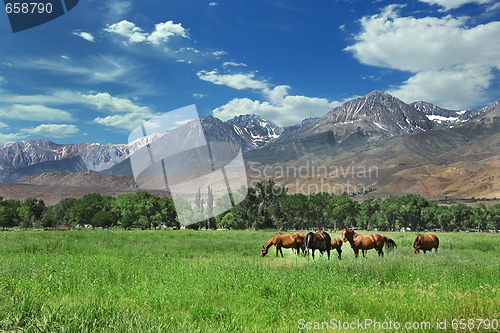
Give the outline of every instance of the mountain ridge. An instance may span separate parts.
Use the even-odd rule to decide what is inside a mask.
[[[478,115],[497,109],[500,104],[500,99],[478,110],[456,111],[444,109],[423,101],[407,104],[393,96],[380,91],[373,91],[364,96],[347,102],[329,111],[322,117],[305,119],[298,125],[287,127],[281,127],[256,115],[241,115],[224,122],[212,116],[201,117],[201,122],[208,142],[236,142],[242,149],[248,160],[266,163],[289,161],[310,154],[318,156],[335,156],[382,139],[403,135],[414,135],[418,133],[446,128],[459,127]],[[28,140],[0,146],[0,181],[14,181],[43,172],[74,172],[91,170],[110,175],[132,175],[129,158],[134,152],[169,133],[159,132],[127,144],[93,144],[89,143],[71,144],[57,144],[45,139],[39,140]],[[457,122],[444,123],[430,120],[429,115],[443,116],[458,115]],[[180,129],[178,133],[190,133]]]

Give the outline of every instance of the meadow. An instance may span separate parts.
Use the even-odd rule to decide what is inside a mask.
[[[399,247],[380,259],[372,249],[365,258],[355,258],[348,242],[343,247],[342,260],[338,260],[335,251],[329,263],[325,255],[316,259],[293,256],[291,250],[284,249],[285,258],[275,258],[275,247],[270,248],[268,256],[260,257],[260,248],[274,232],[268,231],[134,231],[82,230],[78,231],[0,231],[0,331],[47,332],[237,332],[355,331],[378,332],[386,328],[390,331],[405,331],[405,323],[411,323],[413,332],[457,331],[458,325],[471,322],[452,321],[474,319],[474,331],[494,331],[493,326],[500,318],[500,234],[456,233],[438,233],[441,243],[439,252],[415,255],[412,249],[414,233],[381,233],[395,240]],[[331,236],[341,237],[338,231]],[[385,327],[375,327],[376,322]]]

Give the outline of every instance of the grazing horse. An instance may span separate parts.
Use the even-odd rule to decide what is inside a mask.
[[[434,248],[436,253],[438,251],[439,245],[439,240],[437,236],[431,234],[427,235],[418,234],[415,240],[413,245],[415,253],[416,254],[420,252],[422,249],[425,255],[426,251],[430,251]]]
[[[367,250],[375,248],[377,251],[379,256],[384,256],[383,248],[385,244],[388,252],[397,247],[395,242],[391,239],[387,237],[383,236],[379,234],[373,234],[364,236],[355,232],[351,229],[348,229],[344,226],[342,230],[342,235],[344,242],[350,241],[349,242],[357,259],[359,251],[361,248],[363,257],[366,257]]]
[[[299,255],[301,251],[304,252],[305,250],[305,246],[304,248],[305,242],[305,235],[301,233],[297,232],[295,232],[291,234],[296,240],[298,246],[299,244],[299,248],[292,248],[292,252],[295,254]]]
[[[312,257],[314,261],[314,253],[317,248],[321,252],[326,251],[328,256],[328,260],[330,260],[331,240],[331,236],[327,233],[322,231],[316,233],[310,232],[306,235],[305,240],[305,246],[304,256],[308,255],[310,248],[312,251]]]
[[[283,257],[282,248],[291,248],[296,250],[298,255],[303,247],[304,241],[304,235],[299,233],[288,234],[284,234],[280,232],[278,232],[268,240],[266,244],[262,247],[261,256],[265,256],[268,254],[268,250],[272,245],[276,246],[276,256],[278,256],[278,252],[281,253],[281,257]]]

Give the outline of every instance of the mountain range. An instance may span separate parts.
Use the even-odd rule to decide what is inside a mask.
[[[408,190],[413,186],[400,186],[401,181],[394,183],[397,179],[413,179],[415,174],[405,175],[404,171],[417,167],[431,170],[430,164],[441,170],[434,172],[430,178],[437,177],[434,183],[446,184],[438,175],[444,169],[456,168],[455,163],[469,163],[476,167],[480,164],[491,169],[482,175],[488,179],[483,183],[477,178],[478,186],[486,186],[485,191],[460,192],[442,186],[435,190],[423,191],[426,186],[411,191],[432,195],[449,192],[464,195],[471,193],[489,197],[499,196],[498,187],[491,188],[487,183],[498,182],[499,176],[491,173],[498,171],[499,126],[500,100],[477,110],[448,110],[423,101],[408,104],[384,92],[374,91],[362,97],[347,102],[326,113],[323,117],[306,119],[300,124],[289,127],[281,127],[256,115],[241,115],[225,122],[211,116],[200,117],[207,143],[224,142],[236,143],[244,152],[245,160],[258,168],[285,166],[302,166],[306,161],[343,168],[359,166],[363,164],[378,165],[378,177],[372,182],[363,184],[363,192],[372,191],[386,193]],[[63,172],[68,173],[91,171],[114,176],[132,176],[129,157],[138,150],[170,132],[160,132],[127,144],[56,144],[47,140],[31,140],[8,144],[0,147],[0,181],[30,183],[30,177],[45,173]],[[302,179],[291,185],[291,177],[275,177],[293,191],[300,191]],[[178,135],[189,135],[192,126],[188,123],[175,130]],[[262,176],[257,172],[249,172],[249,178]],[[313,175],[309,183],[320,180]],[[323,177],[331,183],[334,177]]]

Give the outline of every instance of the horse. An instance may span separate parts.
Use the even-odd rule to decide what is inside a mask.
[[[342,248],[343,243],[342,239],[338,238],[332,238],[331,241],[331,250],[336,249],[338,253],[338,259],[341,259],[341,255],[342,251],[341,246]],[[320,252],[322,253],[321,249]]]
[[[305,240],[305,247],[304,256],[308,255],[310,248],[312,251],[312,257],[314,261],[314,253],[317,248],[321,252],[326,251],[328,256],[328,260],[330,260],[331,238],[329,234],[323,231],[315,233],[310,232],[306,235]]]
[[[276,256],[278,256],[278,252],[281,253],[281,257],[283,258],[282,248],[291,248],[296,250],[298,255],[303,247],[304,241],[304,235],[300,233],[285,234],[278,232],[268,240],[266,244],[262,247],[261,256],[265,256],[268,254],[268,250],[272,245],[276,246]]]
[[[424,250],[423,251],[425,255],[426,251],[430,251],[434,248],[436,253],[438,251],[439,245],[439,240],[437,236],[431,234],[427,235],[417,234],[416,238],[415,238],[413,246],[415,254],[420,253],[420,250]]]
[[[383,236],[379,234],[373,234],[364,236],[355,232],[351,229],[347,229],[346,227],[343,227],[342,232],[342,237],[344,242],[349,242],[354,252],[355,256],[357,259],[360,248],[362,250],[362,254],[366,259],[366,254],[367,250],[375,248],[377,251],[379,256],[384,256],[383,247],[386,246],[388,252],[397,247],[396,243],[391,239],[387,237]]]
[[[301,247],[297,248],[292,248],[292,252],[295,254],[299,255],[302,250],[303,254],[305,250],[304,246],[305,242],[305,235],[301,233],[297,232],[290,234],[296,238],[296,240],[297,244]]]

